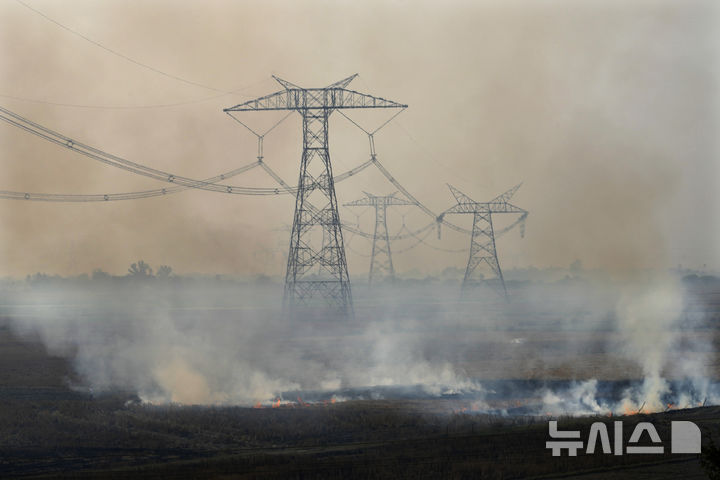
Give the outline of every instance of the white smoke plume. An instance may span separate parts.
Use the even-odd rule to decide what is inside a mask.
[[[411,387],[409,395],[448,396],[473,402],[473,411],[506,410],[515,402],[486,384],[491,381],[555,380],[544,387],[522,386],[509,394],[533,413],[558,415],[598,415],[661,411],[671,402],[676,408],[720,402],[708,367],[714,354],[709,340],[702,337],[703,314],[688,314],[689,295],[681,282],[670,279],[623,285],[620,292],[591,283],[569,287],[562,283],[523,286],[510,304],[498,303],[458,305],[456,289],[418,286],[418,290],[394,287],[372,308],[360,306],[354,321],[285,320],[277,307],[278,285],[226,284],[121,284],[117,288],[35,287],[18,293],[8,314],[17,333],[38,335],[51,352],[71,358],[76,372],[75,386],[96,391],[119,389],[135,393],[144,401],[155,403],[251,405],[296,399],[297,393],[314,392],[317,398],[380,398],[394,387]],[[623,391],[610,391],[607,384],[625,381]],[[417,301],[418,291],[426,292],[427,305]]]
[[[448,361],[430,361],[423,356],[425,338],[412,333],[412,324],[396,321],[370,321],[359,330],[347,328],[340,322],[318,327],[309,319],[285,320],[277,308],[247,304],[242,308],[210,306],[204,307],[172,305],[161,289],[131,286],[114,289],[105,302],[100,294],[85,295],[72,290],[44,289],[28,292],[12,313],[12,325],[21,335],[38,334],[50,352],[71,357],[81,385],[97,391],[119,389],[136,392],[142,400],[153,403],[252,405],[275,401],[282,393],[303,390],[327,391],[327,398],[345,388],[368,387],[417,386],[428,395],[481,391],[481,387]],[[213,293],[203,288],[192,295],[211,295],[210,304],[222,296],[231,299],[237,295],[226,286],[219,286]],[[188,294],[186,288],[177,295]]]

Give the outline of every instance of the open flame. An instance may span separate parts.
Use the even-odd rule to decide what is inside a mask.
[[[279,397],[267,404],[263,405],[263,403],[259,401],[253,405],[253,408],[259,409],[264,408],[277,408],[286,407],[290,408],[301,407],[309,407],[322,405],[326,406],[337,403],[338,399],[333,395],[331,398],[320,401],[306,402],[299,396],[297,396],[297,402],[289,401],[282,402],[284,401]]]

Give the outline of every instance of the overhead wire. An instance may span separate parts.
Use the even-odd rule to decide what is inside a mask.
[[[344,246],[353,253],[357,255],[365,258],[369,258],[372,254],[365,254],[358,251],[354,249],[351,245],[352,241],[355,237],[354,233],[351,232],[351,234],[346,242],[344,242]]]
[[[340,110],[341,115],[362,131],[368,135],[370,143],[372,160],[375,166],[388,181],[405,195],[408,199],[412,201],[427,215],[434,219],[434,222],[412,233],[418,234],[436,223],[438,227],[442,224],[460,233],[472,235],[472,230],[461,227],[445,219],[445,215],[449,209],[436,215],[431,209],[422,203],[405,188],[384,166],[377,158],[375,151],[374,140],[374,133],[386,125],[399,114],[402,110],[374,131],[370,132]],[[513,223],[496,234],[500,236],[520,224],[523,229],[527,214],[524,214]],[[371,239],[374,236],[358,230],[357,234]],[[452,251],[453,250],[443,249],[427,244],[430,246],[440,250]],[[400,239],[402,236],[395,235],[394,239]],[[524,235],[524,228],[520,233]],[[458,251],[465,251],[468,249],[463,249]]]
[[[113,110],[148,109],[175,107],[200,103],[231,95],[249,98],[250,96],[240,92],[267,80],[263,80],[243,87],[230,90],[221,89],[172,74],[146,63],[142,62],[111,48],[64,24],[25,2],[21,0],[15,0],[20,5],[43,18],[47,21],[105,51],[135,65],[171,79],[193,86],[216,92],[218,94],[189,100],[165,103],[134,105],[101,105],[80,103],[62,102],[33,98],[16,95],[0,94],[0,97],[28,103],[75,108]]]
[[[23,117],[5,108],[0,107],[0,120],[4,121],[23,130],[69,150],[76,152],[111,166],[144,176],[165,182],[172,183],[188,187],[231,194],[252,195],[276,195],[281,194],[280,189],[276,188],[252,187],[243,187],[204,181],[186,177],[150,167],[110,154],[96,148],[84,144]]]
[[[427,237],[431,232],[431,230],[428,230],[424,237],[421,238],[419,237],[416,238],[416,242],[410,245],[398,250],[392,250],[392,253],[396,254],[400,254],[413,249],[422,243],[422,238],[423,238]],[[407,230],[406,226],[405,229]]]
[[[126,200],[155,197],[176,193],[194,187],[190,185],[175,185],[173,187],[129,192],[100,194],[54,194],[0,190],[0,199],[53,202],[94,202]],[[292,112],[290,112],[262,133],[258,133],[248,128],[259,139],[259,155],[257,160],[247,165],[197,182],[207,185],[216,185],[216,182],[231,178],[258,166],[266,167],[262,159],[261,140],[276,128],[288,118]],[[336,182],[342,181],[354,175],[368,167],[372,162],[368,160],[335,177]],[[281,193],[278,188],[269,188],[259,189],[251,187],[240,187],[244,189],[254,188],[249,192],[244,190],[242,194],[265,194],[270,190],[274,196]],[[27,131],[34,132],[21,124],[4,117],[0,112],[0,119],[4,120]],[[295,194],[296,188],[282,183],[285,193]],[[54,132],[46,130],[66,141],[60,146],[68,146],[67,142],[72,140],[60,136]],[[14,118],[19,116],[1,107],[0,111],[9,114]],[[45,129],[41,125],[28,121],[31,125],[37,129]],[[237,190],[239,187],[231,187],[233,191],[225,193],[242,193]],[[73,150],[79,151],[74,147],[79,143],[73,142]],[[45,136],[41,135],[45,139],[58,143]],[[182,177],[169,174],[177,179]],[[271,176],[276,174],[270,170]],[[131,162],[132,165],[140,165]]]
[[[192,187],[180,186],[149,190],[119,193],[99,194],[54,194],[23,192],[0,190],[0,199],[10,199],[32,201],[57,202],[71,203],[76,202],[96,202],[126,200],[146,198],[168,195],[187,190]],[[203,181],[211,183],[233,177],[250,170],[260,165],[260,161],[256,161],[234,170],[209,178]]]
[[[161,104],[133,105],[102,105],[82,104],[58,102],[36,99],[4,94],[0,94],[0,97],[28,103],[65,107],[89,109],[110,110],[137,110],[146,109],[167,108],[200,103],[223,97],[231,93],[224,93],[187,101]]]
[[[0,119],[10,124],[58,145],[74,151],[106,164],[155,179],[180,185],[171,188],[109,194],[53,194],[7,191],[0,191],[0,198],[9,199],[20,199],[37,201],[80,202],[120,200],[144,198],[178,192],[187,188],[196,188],[219,192],[248,195],[279,195],[281,190],[274,188],[240,187],[215,183],[244,172],[259,165],[281,186],[286,193],[295,194],[296,188],[291,187],[267,165],[263,162],[262,144],[264,137],[290,116],[294,112],[290,112],[261,135],[227,111],[229,116],[256,136],[258,140],[258,160],[247,166],[204,180],[197,180],[173,174],[127,160],[81,143],[21,116],[0,106]],[[373,164],[399,190],[425,213],[435,220],[416,231],[411,231],[404,226],[408,233],[394,235],[392,239],[402,239],[417,235],[431,228],[435,222],[442,223],[459,232],[469,234],[471,231],[453,224],[444,219],[444,213],[437,215],[415,197],[401,184],[390,173],[377,159],[374,149],[373,135],[384,127],[406,109],[402,109],[374,130],[370,132],[340,110],[341,115],[368,135],[371,146],[371,158],[362,164],[334,178],[335,182],[344,180]],[[369,239],[374,236],[348,225],[342,225],[351,232]],[[524,222],[526,214],[498,234],[501,235],[518,224]],[[15,0],[29,8],[34,10],[19,0]]]
[[[190,189],[192,187],[180,186],[131,192],[100,194],[54,194],[0,190],[0,199],[8,199],[33,201],[73,203],[78,202],[96,202],[139,199],[173,194]],[[205,179],[205,182],[212,183],[233,177],[259,166],[265,166],[264,162],[256,160],[254,162],[239,168]],[[336,183],[346,179],[369,166],[371,162],[367,161],[337,176]],[[297,188],[288,186],[288,193],[293,192]]]
[[[139,61],[114,49],[110,48],[75,30],[63,24],[37,9],[29,5],[25,2],[21,0],[16,0],[17,3],[59,27],[101,49],[126,61],[171,79],[190,85],[221,93],[226,95],[234,92],[226,91],[181,77],[164,71],[145,63]]]
[[[341,115],[363,132],[367,134],[370,142],[371,150],[371,156],[373,157],[375,166],[388,181],[405,195],[408,199],[412,201],[426,214],[435,220],[439,224],[445,224],[450,228],[464,234],[472,234],[470,230],[461,227],[450,222],[443,217],[436,214],[428,207],[422,203],[415,197],[401,184],[390,173],[377,158],[374,145],[374,134],[405,110],[403,109],[393,116],[374,131],[370,132],[340,110]]]

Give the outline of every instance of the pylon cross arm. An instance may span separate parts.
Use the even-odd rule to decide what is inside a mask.
[[[280,91],[224,109],[225,112],[275,110],[343,109],[362,108],[407,108],[407,106],[390,100],[365,94],[344,88],[311,88],[307,89],[295,88],[290,88]]]
[[[446,214],[453,214],[476,213],[485,213],[489,212],[487,205],[476,203],[461,203],[452,207],[444,212]]]

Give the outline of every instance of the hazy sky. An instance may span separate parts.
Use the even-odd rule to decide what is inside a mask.
[[[359,72],[351,88],[408,104],[410,108],[376,136],[377,152],[387,168],[413,193],[436,212],[450,207],[454,200],[445,184],[449,182],[477,200],[488,200],[523,180],[513,203],[530,211],[525,240],[514,231],[498,241],[503,266],[566,266],[577,258],[586,266],[615,270],[678,265],[720,270],[720,208],[718,154],[718,88],[720,9],[714,0],[608,2],[531,0],[460,2],[395,2],[67,1],[23,0],[31,7],[108,48],[165,73],[161,75],[111,53],[61,28],[14,0],[0,1],[0,104],[35,121],[111,153],[150,166],[191,177],[208,177],[255,160],[255,138],[223,113],[221,109],[280,89],[271,73],[303,86],[320,87]],[[153,265],[168,264],[181,273],[283,273],[294,198],[244,197],[191,190],[171,196],[132,201],[85,204],[50,204],[0,200],[0,275],[21,275],[38,271],[68,275],[100,268],[119,274],[140,257]],[[164,184],[103,165],[48,143],[3,123],[0,127],[1,163],[0,189],[54,193],[107,193],[159,188]],[[265,139],[265,160],[292,184],[296,182],[300,156],[300,119],[296,114]],[[330,144],[336,174],[368,159],[367,137],[336,113],[331,121]],[[421,246],[395,257],[397,270],[435,271],[466,264],[463,253],[442,253]],[[395,190],[378,173],[368,170],[337,187],[340,202],[361,198],[363,189],[381,195]],[[351,276],[367,272],[367,241],[346,236]],[[390,212],[390,231],[399,230],[403,212],[409,228],[423,226],[428,218],[410,208]],[[467,238],[445,229],[442,242],[432,233],[426,241],[446,249],[466,247]],[[260,169],[232,180],[233,185],[276,186]],[[240,118],[258,130],[271,125],[283,114],[247,113]],[[368,128],[382,124],[390,112],[377,110],[349,114]],[[372,231],[372,211],[360,215],[361,228]],[[181,82],[170,75],[210,86],[227,94]],[[81,105],[85,108],[36,103],[27,100]],[[343,209],[342,220],[354,224],[356,217]],[[471,219],[459,217],[454,220],[469,227]]]

